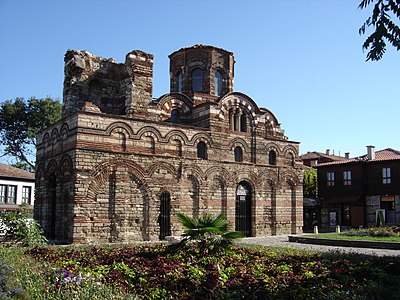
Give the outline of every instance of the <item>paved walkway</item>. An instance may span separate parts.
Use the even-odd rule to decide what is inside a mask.
[[[332,251],[337,251],[347,253],[354,253],[370,255],[381,256],[400,256],[400,250],[373,249],[367,248],[343,247],[321,245],[305,244],[298,243],[288,242],[288,235],[284,235],[280,236],[258,237],[253,237],[245,238],[238,240],[238,243],[247,244],[254,244],[267,246],[272,247],[286,247],[306,250],[321,251],[327,252]]]

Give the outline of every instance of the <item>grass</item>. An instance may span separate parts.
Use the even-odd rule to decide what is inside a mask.
[[[6,270],[0,273],[0,299],[169,299],[317,299],[400,299],[400,261],[396,258],[383,258],[334,252],[322,253],[289,249],[278,249],[259,246],[245,247],[234,247],[231,252],[214,255],[205,255],[196,248],[189,247],[181,251],[169,252],[165,245],[141,246],[119,245],[103,247],[51,246],[31,248],[13,247],[8,248],[0,246],[0,270]]]
[[[369,227],[371,228],[352,229],[338,233],[326,233],[316,234],[310,235],[310,237],[321,238],[335,239],[348,240],[360,240],[371,241],[394,242],[400,242],[400,227]]]
[[[337,239],[346,240],[361,240],[372,241],[393,242],[400,242],[400,237],[398,236],[390,236],[386,237],[382,236],[368,236],[346,235],[342,233],[322,233],[318,234],[311,234],[306,236],[317,238]]]

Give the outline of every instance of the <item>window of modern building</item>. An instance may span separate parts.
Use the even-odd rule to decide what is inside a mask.
[[[17,186],[11,185],[0,185],[0,203],[15,204],[16,204],[16,197],[17,195],[16,190],[17,192]]]
[[[29,186],[23,186],[22,191],[22,203],[32,204],[31,203],[31,187]]]
[[[11,185],[8,186],[7,197],[7,203],[11,204],[15,204],[16,203],[16,199],[17,193],[16,194],[17,188],[17,186]]]
[[[221,72],[217,70],[215,73],[215,95],[217,96],[221,96],[222,94],[222,76]]]
[[[327,172],[327,186],[334,186],[335,180],[334,172]]]
[[[192,75],[192,91],[195,92],[201,92],[202,90],[202,80],[203,75],[201,70],[197,68],[193,70]]]
[[[8,186],[4,185],[0,185],[0,203],[5,203],[6,201],[6,190],[7,188],[6,187]]]
[[[182,74],[183,73],[179,72],[176,77],[177,88],[177,92],[181,93],[182,91]]]
[[[351,171],[344,171],[343,174],[344,185],[351,185]]]
[[[268,159],[269,165],[276,165],[276,155],[275,151],[271,150],[269,152]]]
[[[199,142],[197,145],[197,157],[201,159],[207,159],[207,147],[205,143],[203,142]]]
[[[383,184],[391,184],[391,169],[389,168],[383,168],[382,171],[382,179]]]
[[[243,153],[241,147],[238,146],[234,148],[234,156],[235,162],[242,162],[243,160]]]
[[[178,124],[180,123],[180,113],[178,109],[173,109],[171,112],[171,123]]]

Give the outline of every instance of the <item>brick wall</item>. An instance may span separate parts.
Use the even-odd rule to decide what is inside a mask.
[[[255,236],[302,232],[302,164],[298,157],[299,143],[288,141],[274,115],[268,109],[260,109],[252,99],[241,93],[233,93],[233,54],[224,50],[208,46],[196,46],[189,50],[182,49],[170,56],[172,69],[180,65],[187,68],[205,60],[215,63],[204,80],[207,87],[200,98],[193,93],[177,93],[173,91],[175,82],[171,79],[171,93],[152,101],[152,55],[139,51],[130,52],[124,64],[96,57],[86,52],[69,51],[66,55],[63,120],[39,134],[37,149],[38,170],[36,174],[37,197],[34,213],[50,239],[66,243],[125,242],[140,240],[158,240],[161,234],[160,212],[162,195],[170,195],[170,232],[173,236],[183,232],[174,215],[178,211],[195,217],[203,213],[224,213],[234,228],[240,226],[240,218],[246,218],[248,235]],[[224,95],[215,98],[212,75],[216,66],[224,71]],[[246,187],[245,201],[250,204],[243,217],[239,212],[238,186]],[[198,158],[198,143],[206,144],[207,159]],[[90,92],[90,84],[95,79],[100,87],[98,94]],[[240,148],[243,161],[235,161],[234,148]],[[179,110],[179,122],[173,122],[172,110]],[[104,106],[102,99],[110,94],[111,104]],[[270,164],[269,155],[272,150],[277,160]],[[86,95],[98,95],[100,100],[90,99]],[[240,126],[231,122],[246,122]],[[232,119],[232,110],[238,115]]]

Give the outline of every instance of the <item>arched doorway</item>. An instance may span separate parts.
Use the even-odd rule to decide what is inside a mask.
[[[235,231],[241,231],[247,237],[251,236],[252,232],[251,223],[251,203],[252,193],[250,183],[243,181],[238,184],[236,192],[236,201],[235,224]]]
[[[160,212],[159,217],[160,233],[160,237],[159,235],[160,240],[164,240],[166,236],[170,236],[171,235],[170,224],[170,194],[167,192],[163,192],[160,197]]]

